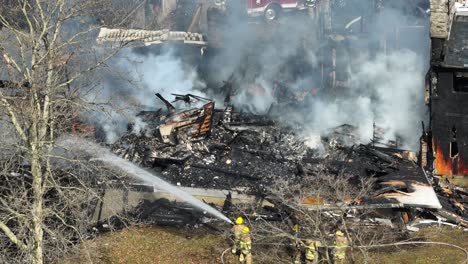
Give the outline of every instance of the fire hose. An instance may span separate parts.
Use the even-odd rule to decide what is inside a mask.
[[[227,251],[231,249],[231,247],[230,247],[225,250],[223,252],[221,256],[221,260],[222,264],[226,264],[224,262],[224,256]]]
[[[405,245],[424,244],[428,244],[441,245],[453,247],[458,249],[464,252],[465,254],[465,260],[460,264],[464,264],[468,263],[468,250],[456,245],[448,243],[441,242],[423,241],[415,241],[413,242],[399,242],[387,244],[374,245],[366,246],[356,246],[356,248],[370,248],[381,247],[394,246]],[[226,264],[224,262],[224,256],[227,251],[231,249],[231,247],[230,247],[223,251],[223,252],[221,256],[221,260],[222,264]],[[280,243],[259,243],[262,245],[273,245],[271,244],[278,245],[284,245]],[[332,248],[335,246],[331,246],[328,248]]]

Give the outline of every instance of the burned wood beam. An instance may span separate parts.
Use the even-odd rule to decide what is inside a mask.
[[[392,157],[377,150],[369,147],[365,147],[364,150],[369,153],[373,155],[390,164],[394,163],[395,161]]]
[[[450,222],[460,225],[464,227],[468,227],[468,221],[464,218],[463,217],[444,209],[440,209],[435,212],[431,213],[437,217],[438,216],[446,219]]]
[[[175,109],[175,107],[168,101],[159,93],[154,94],[164,103],[168,110],[169,111],[174,111]]]
[[[199,101],[213,101],[210,99],[195,95],[188,93],[190,94],[177,94],[171,93],[171,95],[175,96],[175,100],[172,103],[179,101],[182,101],[186,103],[186,104],[190,104],[192,98]]]

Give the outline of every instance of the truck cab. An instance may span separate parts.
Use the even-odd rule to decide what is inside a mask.
[[[268,21],[275,20],[284,12],[295,10],[300,10],[305,9],[309,6],[315,5],[315,0],[308,0],[310,1],[302,0],[246,0],[246,7],[247,15],[252,17],[263,16]]]
[[[284,12],[296,10],[301,10],[312,7],[315,7],[318,0],[245,0],[245,10],[247,15],[251,17],[258,17],[263,16],[268,21],[275,20]],[[215,0],[215,4],[220,7],[224,8],[227,0]]]

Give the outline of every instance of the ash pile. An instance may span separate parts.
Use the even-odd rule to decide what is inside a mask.
[[[299,167],[302,160],[306,157],[314,157],[316,151],[308,148],[292,129],[280,126],[274,121],[265,116],[261,116],[235,111],[232,106],[221,110],[215,108],[215,103],[210,101],[199,108],[195,108],[183,111],[176,111],[174,106],[158,94],[159,98],[167,105],[167,111],[162,110],[141,112],[137,115],[146,124],[145,128],[135,133],[134,124],[129,124],[129,132],[112,145],[112,152],[144,167],[153,169],[165,179],[178,186],[236,190],[248,193],[258,193],[262,191],[262,187],[271,183],[275,175],[283,175],[287,177],[294,177],[299,175]],[[192,97],[201,100],[206,99],[190,95],[184,95],[187,101]]]
[[[129,125],[127,133],[110,147],[114,153],[154,172],[173,184],[182,187],[233,191],[266,199],[273,204],[278,202],[277,195],[269,187],[282,180],[299,183],[302,188],[309,188],[304,179],[317,176],[322,173],[338,179],[345,177],[351,187],[346,197],[328,201],[319,201],[305,197],[301,202],[305,207],[332,210],[335,205],[352,207],[375,208],[404,208],[411,217],[405,217],[407,223],[411,221],[418,224],[447,222],[451,224],[467,226],[465,206],[437,182],[417,165],[417,158],[415,153],[398,149],[391,146],[379,147],[375,146],[376,140],[367,145],[360,144],[354,145],[358,139],[356,126],[344,125],[332,129],[313,142],[315,147],[311,147],[311,139],[298,134],[298,127],[293,128],[265,115],[258,115],[236,111],[231,105],[220,109],[215,108],[215,102],[192,94],[176,95],[176,101],[183,101],[188,105],[195,101],[202,106],[179,110],[160,94],[156,94],[166,107],[153,111],[141,111],[137,116],[145,126],[134,123]],[[362,197],[363,183],[372,181],[371,191]],[[464,195],[459,189],[456,194],[463,200]]]

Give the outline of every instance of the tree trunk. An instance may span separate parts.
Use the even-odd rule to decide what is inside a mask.
[[[31,169],[32,178],[33,202],[32,208],[33,224],[33,256],[32,263],[37,264],[43,264],[43,228],[42,224],[43,220],[43,196],[42,179],[41,156],[37,148],[33,142],[32,146]]]

